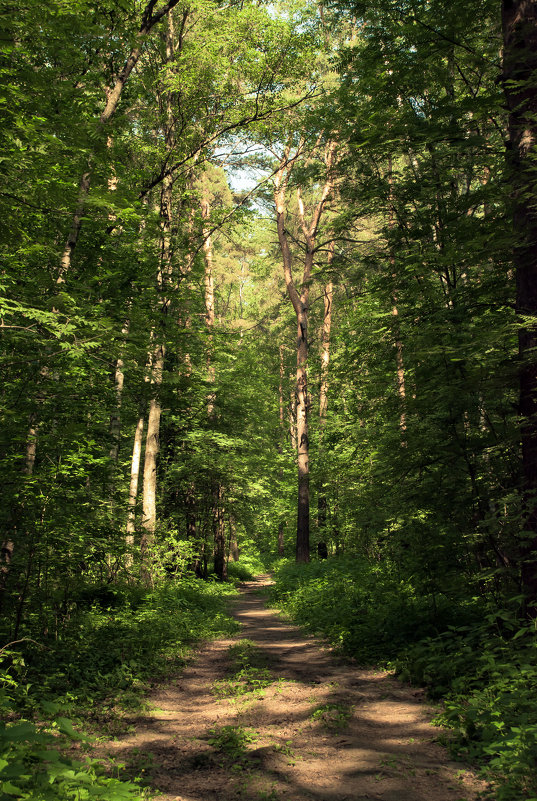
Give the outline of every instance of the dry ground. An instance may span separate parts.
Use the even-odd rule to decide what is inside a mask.
[[[259,591],[270,581],[266,576],[244,584],[233,612],[243,628],[235,640],[220,640],[204,645],[178,679],[156,688],[150,698],[150,711],[133,719],[134,731],[105,745],[109,756],[128,765],[136,775],[143,771],[159,801],[407,801],[473,801],[482,787],[460,764],[450,762],[446,750],[436,742],[439,731],[429,724],[433,711],[424,704],[422,692],[401,685],[387,673],[356,668],[338,659],[329,649],[269,611]],[[247,686],[236,673],[245,665],[250,682]],[[242,652],[243,663],[236,662]]]

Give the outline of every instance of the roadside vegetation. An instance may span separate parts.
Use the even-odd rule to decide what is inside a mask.
[[[144,699],[152,683],[177,673],[184,664],[192,645],[201,639],[230,635],[239,628],[227,613],[227,602],[236,592],[233,585],[184,577],[177,583],[163,581],[152,589],[129,585],[85,587],[78,598],[73,598],[61,627],[45,636],[28,622],[18,642],[2,648],[0,712],[4,721],[0,726],[0,799],[27,799],[47,801],[86,801],[116,801],[142,798],[144,789],[135,781],[125,781],[121,775],[110,775],[100,763],[83,756],[94,738],[117,736],[127,729],[126,715],[144,708]]]
[[[414,591],[412,580],[402,580],[396,564],[349,556],[342,556],[303,565],[282,559],[275,567],[275,583],[271,590],[271,601],[311,633],[320,635],[363,666],[382,666],[394,670],[401,680],[426,689],[430,697],[443,705],[436,723],[448,728],[448,734],[440,736],[456,756],[480,766],[484,777],[495,782],[497,801],[514,801],[537,798],[537,642],[535,621],[521,622],[519,612],[521,598],[515,597],[500,607],[477,597],[420,595]]]

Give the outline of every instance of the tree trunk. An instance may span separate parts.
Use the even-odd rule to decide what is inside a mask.
[[[402,435],[401,446],[406,447],[406,390],[402,340],[400,336],[400,329],[398,317],[397,294],[395,287],[396,276],[395,263],[395,252],[390,242],[389,260],[392,277],[394,284],[394,289],[392,297],[392,310],[394,337],[395,341],[396,361],[397,390],[400,402],[400,409],[399,424]],[[392,159],[389,156],[388,163],[389,201],[388,216],[388,226],[390,233],[395,227],[395,211],[393,185]]]
[[[223,491],[222,487],[219,483],[215,489],[213,495],[214,499],[213,512],[214,557],[214,571],[219,580],[224,581],[227,577],[226,549],[225,520],[223,510]]]
[[[283,382],[284,376],[284,346],[280,344],[279,349],[280,370],[279,373],[279,433],[278,452],[281,457],[283,454],[285,421],[284,410]],[[280,520],[278,528],[277,547],[278,556],[283,557],[285,552],[284,543],[284,538],[285,520]],[[281,467],[279,473],[280,480],[283,484],[283,467]]]
[[[330,358],[330,341],[332,317],[333,295],[333,282],[329,279],[324,288],[324,298],[323,321],[321,331],[321,359],[319,405],[319,446],[320,464],[325,463],[322,454],[324,427],[325,429],[328,404],[328,373]],[[317,524],[320,538],[324,540],[328,505],[324,486],[325,480],[322,467],[320,467],[318,485],[318,503]],[[329,245],[328,260],[329,269],[334,257],[335,244],[333,240]]]
[[[209,336],[207,352],[207,363],[208,383],[213,384],[215,380],[215,372],[212,355],[212,333],[214,328],[215,316],[213,253],[213,244],[208,221],[210,217],[210,204],[207,198],[202,198],[201,202],[202,216],[205,221],[203,232],[203,247],[205,268],[204,273],[204,296],[206,313],[205,318],[206,325]],[[207,405],[207,411],[209,419],[213,418],[215,397],[214,392],[210,392],[208,396]]]
[[[150,565],[151,550],[154,540],[156,525],[157,466],[159,450],[160,421],[161,415],[160,389],[162,382],[164,365],[165,349],[164,345],[159,345],[155,352],[152,370],[152,382],[153,394],[150,403],[147,427],[143,476],[142,521],[142,532],[140,547],[143,579],[146,584],[150,584],[152,580]]]
[[[310,525],[309,462],[308,401],[307,367],[308,351],[308,312],[309,290],[303,291],[301,297],[302,307],[297,315],[297,366],[296,379],[297,395],[296,418],[297,441],[298,477],[297,534],[296,545],[296,562],[309,562],[309,543]]]
[[[504,45],[503,68],[504,87],[509,113],[509,137],[508,158],[512,190],[515,243],[513,259],[516,271],[516,313],[525,319],[519,330],[520,378],[520,407],[525,516],[523,547],[522,581],[528,601],[533,604],[537,602],[537,182],[536,162],[537,112],[537,4],[528,0],[502,0],[502,16]],[[537,615],[535,604],[530,614]]]
[[[299,218],[305,241],[304,263],[300,291],[295,286],[292,269],[292,258],[286,226],[286,192],[290,175],[298,158],[303,152],[304,144],[302,139],[293,157],[290,153],[290,146],[286,148],[278,170],[275,175],[274,195],[278,238],[283,262],[283,270],[287,291],[296,315],[297,325],[296,419],[297,441],[298,485],[296,562],[308,562],[310,549],[309,538],[310,523],[309,508],[309,444],[308,421],[308,387],[307,378],[309,291],[313,264],[316,251],[316,239],[321,217],[333,187],[332,167],[335,159],[335,143],[328,142],[325,153],[326,177],[319,201],[315,204],[310,225],[306,223],[304,205],[300,189],[297,190]]]
[[[142,448],[144,424],[144,416],[143,412],[139,416],[135,431],[132,455],[127,515],[126,532],[126,543],[128,552],[133,550],[134,538],[136,514],[136,508]],[[132,555],[127,553],[126,564],[129,568],[132,564]]]

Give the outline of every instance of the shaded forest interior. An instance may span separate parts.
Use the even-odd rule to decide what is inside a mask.
[[[0,799],[141,798],[139,785],[68,756],[57,744],[77,736],[72,726],[98,731],[117,724],[120,705],[137,704],[151,675],[178,668],[192,642],[234,630],[225,605],[237,581],[269,568],[275,572],[274,601],[299,622],[365,664],[387,665],[443,702],[442,722],[453,729],[453,751],[479,765],[500,801],[537,798],[537,168],[537,3],[524,0],[350,0],[281,2],[29,0],[22,8],[8,3],[1,24],[0,167],[1,509],[0,611],[1,651]]]

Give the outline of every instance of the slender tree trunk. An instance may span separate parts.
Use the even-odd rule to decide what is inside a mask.
[[[33,475],[36,460],[38,431],[37,415],[32,412],[29,416],[23,472],[25,476],[30,477]],[[0,592],[4,591],[9,569],[15,550],[15,540],[8,537],[2,541],[0,549]]]
[[[521,431],[525,514],[523,548],[522,581],[533,615],[537,615],[537,489],[537,178],[536,162],[537,148],[537,3],[529,0],[502,0],[502,15],[504,46],[503,71],[504,87],[509,113],[509,141],[508,156],[514,213],[515,244],[513,257],[516,273],[516,313],[525,319],[519,330],[520,378],[520,413],[522,417]]]
[[[400,402],[400,411],[399,424],[402,435],[401,445],[406,447],[406,390],[402,340],[400,336],[400,329],[398,317],[397,294],[395,287],[396,278],[395,261],[395,252],[390,242],[389,260],[394,284],[394,289],[392,297],[392,307],[393,327],[395,338],[397,390]],[[395,205],[393,187],[393,177],[392,160],[389,156],[388,163],[389,201],[388,216],[388,226],[390,233],[395,227]]]
[[[235,521],[233,515],[230,514],[228,519],[229,531],[229,546],[228,563],[231,558],[231,562],[238,562],[240,555],[238,545],[237,537],[237,533]]]
[[[150,584],[152,579],[150,565],[151,550],[153,545],[157,519],[156,510],[158,456],[160,447],[160,425],[161,413],[160,388],[162,384],[164,366],[165,350],[164,345],[159,345],[155,352],[152,370],[152,377],[151,381],[153,395],[150,402],[147,427],[143,475],[142,522],[142,534],[140,544],[142,576],[146,584]]]
[[[208,332],[207,364],[208,382],[214,385],[215,377],[215,372],[212,353],[213,333],[215,318],[214,275],[214,262],[212,238],[210,233],[209,220],[211,210],[209,200],[204,197],[201,201],[202,216],[205,222],[203,232],[203,247],[205,268],[204,271],[204,297],[206,313],[205,318],[206,327]],[[209,419],[213,418],[215,401],[214,392],[209,393],[207,404],[207,411]]]
[[[208,198],[204,196],[201,200],[202,217],[204,221],[203,234],[203,247],[205,267],[204,274],[205,323],[208,332],[207,365],[208,384],[213,385],[215,381],[215,370],[213,360],[213,332],[215,320],[214,271],[214,264],[213,245],[209,223],[211,210]],[[214,500],[212,512],[213,516],[214,560],[214,572],[220,580],[225,580],[227,573],[227,564],[225,556],[226,544],[224,515],[222,506],[223,494],[223,489],[219,481],[213,493]],[[215,414],[215,395],[212,389],[207,396],[207,414],[209,422],[213,421]]]
[[[289,435],[292,449],[296,454],[297,448],[296,416],[296,386],[293,385],[290,392],[289,413]]]
[[[136,518],[136,509],[142,449],[144,424],[144,414],[141,412],[138,419],[135,431],[131,464],[126,530],[126,543],[128,551],[132,551],[134,544],[134,538]],[[127,553],[127,567],[132,566],[132,555]]]
[[[333,187],[332,168],[335,156],[335,143],[329,143],[326,149],[325,158],[327,176],[321,193],[321,197],[314,208],[310,225],[306,223],[304,205],[300,190],[296,190],[300,222],[305,241],[304,264],[300,292],[296,289],[292,269],[292,258],[286,226],[286,192],[290,174],[303,147],[301,142],[294,156],[290,156],[290,147],[286,148],[282,161],[275,177],[274,196],[278,237],[283,263],[283,270],[287,291],[296,314],[297,328],[296,415],[297,438],[298,487],[296,557],[297,562],[309,562],[310,546],[309,449],[308,414],[308,387],[307,376],[309,293],[313,263],[316,250],[316,238],[322,214]]]
[[[298,472],[297,540],[296,545],[296,562],[309,562],[309,547],[310,523],[309,508],[310,504],[309,487],[309,446],[308,415],[309,410],[308,397],[307,371],[308,349],[308,313],[309,291],[303,292],[300,300],[305,304],[297,315],[297,368],[296,375],[297,397],[296,416]]]
[[[328,406],[328,376],[330,357],[330,341],[332,318],[333,296],[333,283],[331,279],[324,285],[324,299],[323,320],[320,339],[321,343],[321,359],[319,405],[319,452],[321,466],[324,461],[322,456],[324,432]],[[328,503],[324,486],[325,478],[323,469],[320,465],[319,474],[318,499],[318,510],[317,521],[320,539],[323,540],[326,524]],[[332,264],[335,248],[335,244],[333,240],[329,245],[328,260],[328,268]]]
[[[113,467],[118,463],[121,429],[121,411],[123,395],[124,379],[124,363],[121,356],[117,359],[115,369],[114,380],[116,399],[116,404],[115,409],[110,418],[110,425],[109,429],[111,442],[110,453],[110,457]],[[127,321],[122,330],[122,335],[126,338],[129,328],[129,322]]]
[[[166,296],[167,287],[173,270],[172,257],[173,179],[171,175],[165,178],[162,185],[159,214],[161,234],[161,253],[157,282],[159,291],[162,322],[161,330],[155,335],[163,338],[154,351],[151,377],[152,393],[148,415],[143,476],[142,525],[140,550],[143,580],[149,585],[152,580],[150,562],[157,521],[156,509],[158,456],[160,448],[160,424],[162,409],[160,394],[163,378],[166,350],[164,342],[167,316],[169,308],[169,300]],[[166,112],[165,144],[167,153],[171,152],[175,144],[175,132],[171,93],[167,91],[164,97]],[[167,64],[171,64],[174,57],[174,31],[172,15],[169,15],[166,41]]]
[[[213,494],[214,499],[213,512],[214,559],[214,571],[217,577],[222,581],[227,578],[226,545],[225,526],[225,519],[223,509],[223,491],[222,486],[218,483]]]
[[[280,364],[279,377],[279,435],[278,452],[281,458],[283,454],[285,421],[284,412],[284,399],[283,390],[284,368],[284,345],[279,345],[279,360]],[[285,524],[285,520],[280,520],[278,528],[277,546],[278,556],[283,557],[285,553],[284,534]],[[281,467],[279,472],[280,480],[283,483],[283,467]]]

